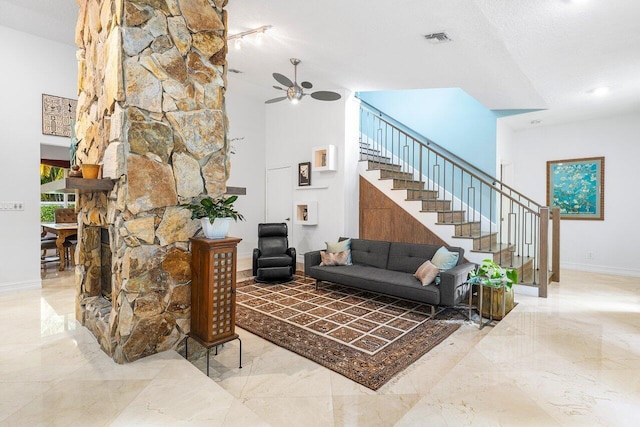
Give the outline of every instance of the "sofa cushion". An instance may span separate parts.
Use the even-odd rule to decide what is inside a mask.
[[[359,239],[352,239],[351,244],[351,254],[353,264],[357,264],[385,269],[387,265],[390,243],[388,242]]]
[[[312,277],[321,280],[343,284],[361,289],[434,305],[440,304],[440,291],[438,287],[432,284],[423,287],[411,274],[355,264],[350,266],[337,266],[325,267],[315,266],[311,267]]]
[[[433,264],[442,270],[446,270],[450,269],[454,267],[458,264],[459,256],[458,252],[451,252],[446,248],[442,245],[436,252],[431,260]]]
[[[410,273],[416,272],[417,268],[426,261],[431,259],[438,249],[438,246],[432,245],[405,243],[393,242],[390,245],[387,269],[392,270]]]

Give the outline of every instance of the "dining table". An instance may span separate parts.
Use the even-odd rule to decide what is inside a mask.
[[[78,227],[78,223],[66,223],[44,222],[41,225],[44,232],[50,232],[56,235],[56,246],[59,252],[60,256],[59,270],[61,271],[65,269],[68,261],[66,252],[64,245],[66,238],[77,233]]]

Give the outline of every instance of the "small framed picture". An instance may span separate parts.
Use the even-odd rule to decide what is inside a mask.
[[[298,168],[298,186],[311,186],[311,162],[305,162],[303,163],[299,163]]]

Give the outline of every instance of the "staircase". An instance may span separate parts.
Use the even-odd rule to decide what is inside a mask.
[[[360,170],[362,175],[448,244],[465,248],[465,256],[469,261],[479,263],[487,257],[502,266],[518,270],[519,285],[537,289],[537,296],[546,297],[548,283],[559,280],[559,220],[550,221],[560,216],[556,209],[553,215],[549,208],[539,204],[415,132],[366,103],[361,102],[360,119]]]

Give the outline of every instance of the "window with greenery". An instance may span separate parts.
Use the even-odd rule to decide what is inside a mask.
[[[65,207],[65,195],[56,193],[41,193],[41,222],[54,222],[54,210],[56,209]],[[65,169],[58,167],[41,164],[40,167],[40,179],[41,185],[50,182],[63,179],[65,175]],[[74,207],[75,203],[75,194],[67,194],[67,207]]]

